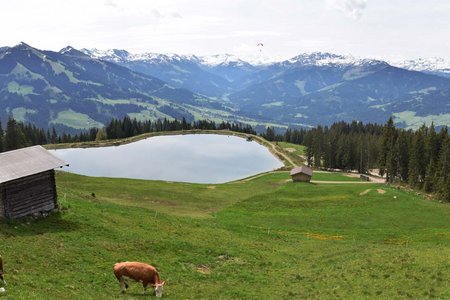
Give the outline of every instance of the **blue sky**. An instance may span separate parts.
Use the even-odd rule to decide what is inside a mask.
[[[40,49],[57,50],[69,44],[77,48],[125,49],[135,53],[142,52],[178,53],[204,55],[222,53],[228,53],[244,56],[261,55],[284,58],[288,58],[304,52],[323,51],[386,59],[409,59],[421,57],[442,57],[450,60],[450,0],[266,0],[98,0],[33,0],[2,1],[0,13],[0,46],[12,46],[22,41]],[[265,44],[260,53],[257,43]]]

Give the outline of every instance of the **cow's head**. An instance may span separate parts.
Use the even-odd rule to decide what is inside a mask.
[[[163,286],[165,285],[165,281],[163,281],[160,283],[153,284],[155,295],[157,297],[162,297],[163,293]]]

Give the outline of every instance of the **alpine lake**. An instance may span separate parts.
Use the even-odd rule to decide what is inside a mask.
[[[249,141],[243,138],[229,135],[209,134],[189,134],[187,135],[173,135],[152,137],[128,144],[117,146],[86,148],[74,148],[51,150],[49,151],[70,165],[63,170],[73,173],[90,176],[141,179],[196,183],[223,183],[240,179],[282,167],[283,163],[266,148],[254,141]]]

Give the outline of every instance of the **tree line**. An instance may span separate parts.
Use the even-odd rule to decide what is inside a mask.
[[[385,125],[375,124],[366,124],[354,121],[350,123],[342,122],[335,123],[330,126],[319,126],[309,129],[297,129],[289,128],[281,134],[276,132],[275,128],[269,127],[260,135],[270,141],[281,141],[305,145],[306,163],[310,166],[327,169],[357,170],[361,173],[366,173],[372,169],[379,169],[379,174],[386,177],[386,181],[392,183],[405,183],[415,188],[421,189],[429,193],[435,193],[450,202],[450,139],[447,127],[443,127],[438,133],[433,125],[429,127],[424,125],[415,131],[396,128],[391,117]],[[125,138],[149,132],[172,131],[197,129],[204,130],[228,130],[245,133],[256,134],[253,128],[249,125],[225,122],[217,123],[213,121],[203,120],[188,122],[184,119],[180,120],[174,120],[138,121],[127,116],[122,119],[113,119],[103,128],[95,128],[73,135],[64,133],[58,134],[54,128],[46,130],[8,118],[4,131],[0,120],[0,152],[35,145],[41,145],[51,143],[66,143]]]
[[[411,186],[421,189],[428,193],[432,192],[438,194],[447,201],[450,201],[450,138],[447,127],[444,127],[437,133],[433,124],[429,127],[424,125],[415,131],[395,128],[392,118],[390,118],[384,127],[381,143],[381,151],[379,160],[380,174],[385,175],[387,182],[403,182],[407,183]]]
[[[424,125],[415,131],[396,128],[391,117],[385,125],[373,124],[365,124],[354,121],[350,123],[342,122],[335,123],[330,126],[318,126],[309,130],[302,129],[298,130],[289,129],[283,134],[276,134],[274,128],[267,128],[263,136],[272,141],[284,141],[306,145],[305,155],[307,164],[316,168],[350,170],[357,170],[361,173],[367,173],[372,169],[379,169],[379,174],[386,177],[386,182],[407,184],[414,188],[421,189],[428,193],[435,193],[445,200],[450,201],[450,139],[447,126],[442,128],[438,133],[433,124],[429,127]]]
[[[188,122],[183,118],[181,121],[177,120],[170,120],[166,119],[153,121],[138,121],[127,116],[122,119],[113,119],[103,128],[93,128],[76,134],[58,133],[54,128],[45,130],[28,123],[18,122],[12,117],[8,118],[5,129],[4,130],[0,119],[0,152],[8,151],[30,146],[37,145],[81,142],[111,139],[117,139],[130,137],[145,133],[154,132],[169,131],[190,130],[194,129],[203,130],[228,130],[232,131],[253,134],[257,134],[250,125],[239,123],[232,123],[226,122],[216,123],[213,121],[203,120]]]

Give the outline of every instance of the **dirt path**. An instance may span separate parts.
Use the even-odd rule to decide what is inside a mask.
[[[366,176],[370,178],[369,184],[370,183],[385,183],[385,178],[379,177],[372,175],[363,174]],[[361,175],[357,173],[351,173],[339,172],[335,171],[337,172],[330,172],[333,173],[339,173],[344,175],[347,174],[347,176],[352,177],[358,177]],[[312,172],[317,173],[330,173],[329,171],[325,171],[315,170]]]
[[[322,181],[312,180],[309,182],[313,183],[324,184],[376,184],[379,182],[367,181]]]
[[[366,189],[366,190],[362,192],[359,194],[360,196],[365,195],[371,191],[371,189]]]
[[[232,183],[237,183],[250,181],[257,178],[270,174],[275,173],[288,173],[288,171],[271,171],[263,173],[262,173],[246,178],[231,182]],[[289,181],[292,179],[288,179]]]
[[[281,151],[278,150],[276,145],[274,143],[270,142],[267,143],[269,143],[271,147],[270,151],[278,156],[282,157],[285,160],[289,162],[292,166],[292,167],[296,167],[297,166],[286,154]],[[265,143],[266,141],[257,136],[252,136],[253,139],[258,141],[261,145],[266,146]]]

